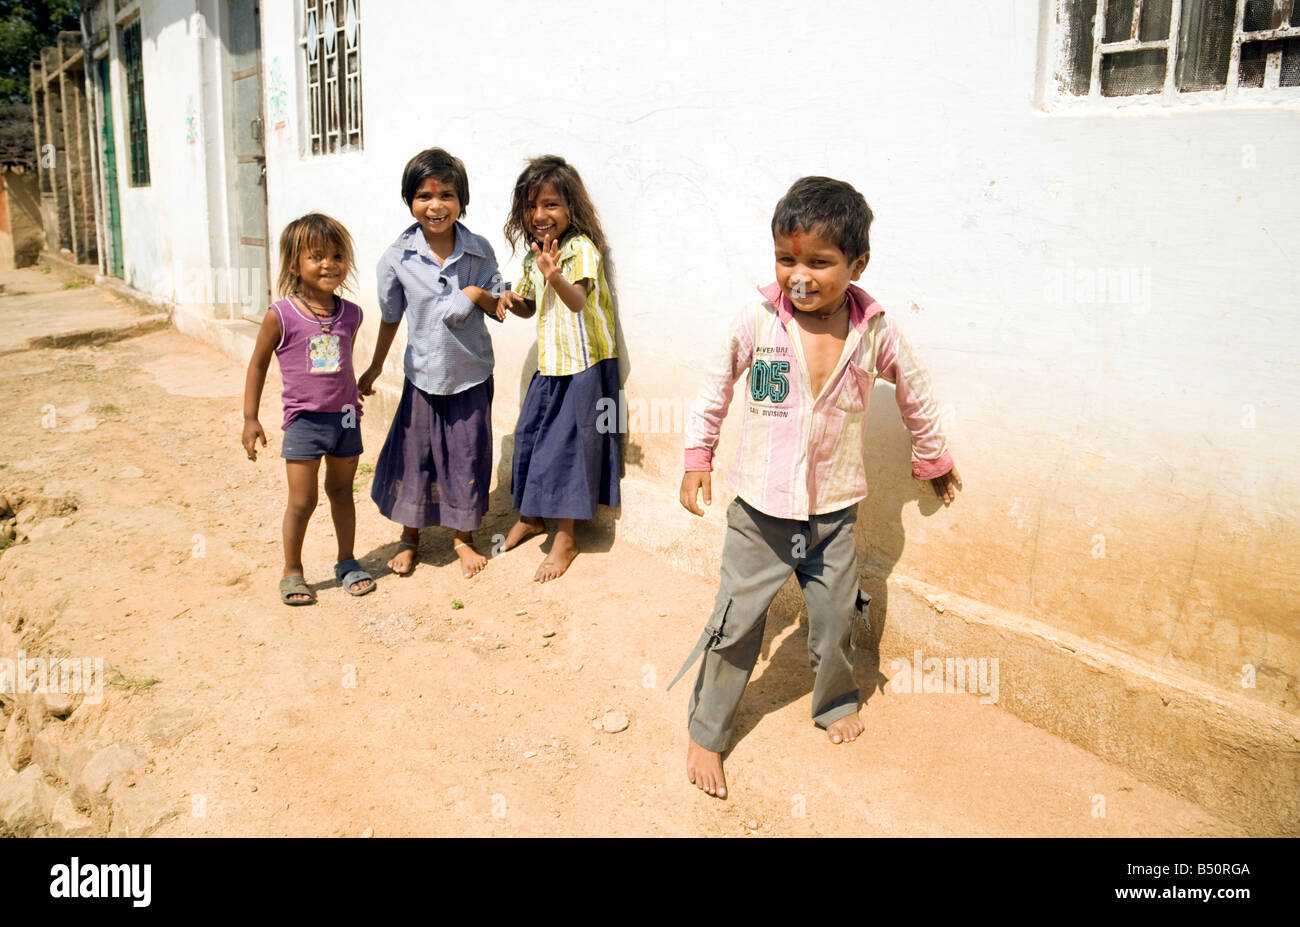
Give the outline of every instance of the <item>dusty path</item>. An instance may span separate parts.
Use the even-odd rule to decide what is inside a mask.
[[[184,811],[157,829],[159,835],[456,835],[1231,835],[1241,830],[971,696],[873,693],[863,712],[868,733],[854,745],[833,747],[808,719],[810,683],[802,627],[769,628],[764,657],[740,713],[743,736],[728,760],[732,799],[709,800],[684,780],[686,684],[663,690],[697,635],[715,593],[713,579],[671,572],[622,538],[595,537],[565,578],[540,588],[529,581],[541,555],[539,539],[492,560],[482,575],[466,581],[452,560],[449,531],[429,532],[414,576],[399,579],[383,570],[398,535],[368,501],[368,476],[358,480],[358,555],[379,581],[375,594],[352,599],[330,583],[334,539],[323,499],[308,533],[304,562],[320,603],[295,610],[278,604],[283,465],[278,456],[279,384],[273,373],[262,410],[273,444],[255,465],[239,448],[242,366],[170,329],[97,347],[21,350],[1,356],[0,491],[46,501],[32,539],[0,553],[0,620],[21,625],[30,650],[102,659],[120,670],[101,705],[81,705],[68,723],[104,742],[122,738],[146,747],[162,788]],[[63,295],[52,285],[34,296],[0,296],[0,327],[57,319]],[[507,496],[498,486],[480,547],[510,523]],[[374,463],[387,422],[364,419],[365,461]],[[631,723],[617,734],[598,729],[606,711],[623,712]],[[1097,794],[1106,798],[1106,816],[1094,816]],[[30,290],[34,276],[6,277]]]

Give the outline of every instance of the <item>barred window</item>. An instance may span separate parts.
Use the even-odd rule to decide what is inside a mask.
[[[1185,92],[1220,91],[1229,98],[1244,88],[1272,89],[1300,87],[1300,0],[1062,0],[1058,20],[1064,26],[1062,88],[1071,95],[1099,98],[1157,94],[1172,96]]]
[[[306,75],[310,150],[313,156],[363,148],[360,55],[360,33],[359,0],[302,0],[303,34],[302,43]]]
[[[126,90],[128,109],[128,127],[130,166],[130,182],[132,186],[144,186],[150,184],[147,130],[144,99],[140,20],[138,19],[122,29],[122,56],[126,77]]]

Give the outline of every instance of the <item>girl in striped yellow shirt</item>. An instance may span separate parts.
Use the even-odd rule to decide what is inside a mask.
[[[615,417],[600,412],[617,404],[619,384],[613,301],[603,267],[604,238],[595,209],[577,171],[557,155],[532,158],[516,183],[504,232],[512,247],[527,244],[520,289],[502,296],[504,307],[526,318],[538,314],[538,370],[528,388],[514,437],[513,498],[521,517],[508,534],[502,549],[508,550],[530,536],[545,531],[545,518],[557,519],[556,536],[551,550],[533,579],[542,583],[562,575],[578,552],[573,522],[594,518],[597,505],[618,506],[622,451]]]

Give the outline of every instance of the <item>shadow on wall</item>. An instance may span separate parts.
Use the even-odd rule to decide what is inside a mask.
[[[924,517],[930,517],[944,508],[928,481],[918,481],[911,476],[911,438],[899,414],[892,384],[876,383],[868,413],[866,469],[869,492],[859,511],[860,517],[856,527],[859,579],[862,589],[871,596],[871,632],[862,643],[861,655],[872,659],[872,691],[879,689],[887,679],[879,670],[878,646],[888,615],[888,579],[903,552],[905,537],[902,521],[903,508],[915,502]]]
[[[489,510],[483,524],[492,536],[505,534],[518,517],[514,511],[512,489],[513,485],[512,470],[514,451],[513,429],[501,436],[501,448],[497,468],[495,486],[489,497]],[[529,384],[538,370],[538,347],[535,340],[530,347],[520,370],[518,388],[518,401],[512,420],[517,421],[523,406]],[[535,325],[535,319],[529,319],[529,323]],[[549,552],[549,538],[546,544]]]
[[[919,482],[911,476],[911,442],[896,405],[893,384],[877,383],[868,410],[866,469],[869,490],[867,499],[860,503],[856,527],[859,585],[871,598],[871,633],[855,638],[855,669],[863,705],[889,681],[880,670],[879,643],[888,614],[888,578],[902,554],[905,538],[902,523],[902,510],[915,501],[926,518],[943,508],[927,482]],[[737,713],[733,748],[765,715],[799,699],[812,690],[813,675],[809,668],[807,613],[797,581],[792,577],[778,595],[769,610],[760,657],[770,662],[750,683]],[[798,626],[782,640],[774,654],[771,647],[793,624]]]
[[[38,176],[35,172],[23,173],[6,172],[3,179],[3,194],[6,198],[12,241],[14,266],[20,268],[36,264],[45,245],[44,230],[42,223]]]
[[[610,291],[614,309],[615,338],[618,357],[620,394],[624,396],[632,368],[629,349],[625,338],[622,322],[621,302],[618,292],[616,264],[612,256],[612,249],[607,249],[610,253],[604,256],[606,281]],[[628,465],[639,466],[642,462],[642,451],[640,446],[631,440],[629,433],[625,431],[622,435],[621,458],[622,468],[619,477],[625,477]],[[620,396],[620,408],[623,401]]]

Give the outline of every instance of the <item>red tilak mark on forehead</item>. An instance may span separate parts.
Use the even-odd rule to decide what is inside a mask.
[[[792,242],[792,251],[795,256],[800,256],[801,250],[799,243],[799,235],[797,230],[792,232],[791,238]]]

